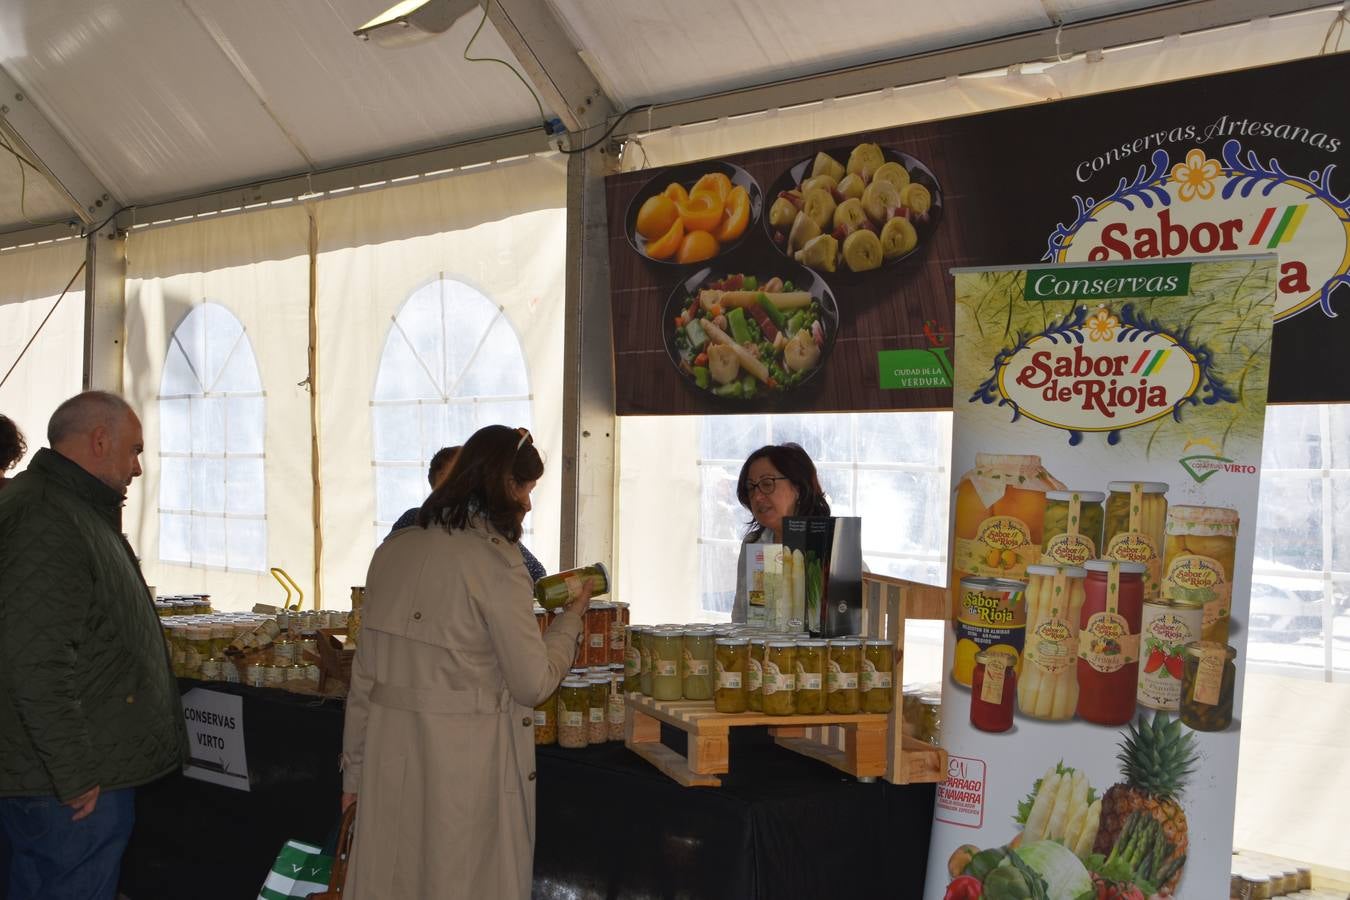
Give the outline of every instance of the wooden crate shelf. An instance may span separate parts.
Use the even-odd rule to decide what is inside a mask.
[[[773,716],[760,713],[717,713],[712,701],[659,701],[640,695],[628,695],[625,746],[684,786],[720,786],[718,775],[729,772],[729,730],[734,727],[766,726],[778,744],[817,759],[857,777],[873,778],[886,773],[886,714]],[[683,757],[660,742],[660,724],[665,723],[688,733],[687,756]],[[827,747],[806,739],[809,727],[835,727],[843,733],[843,748]]]

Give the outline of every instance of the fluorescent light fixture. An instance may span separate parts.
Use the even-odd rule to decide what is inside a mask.
[[[383,47],[398,47],[417,43],[449,30],[461,18],[480,8],[478,0],[402,0],[355,30],[354,34],[364,40],[370,40]]]

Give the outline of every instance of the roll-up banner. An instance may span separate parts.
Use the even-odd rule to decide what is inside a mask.
[[[939,786],[925,894],[929,900],[1013,897],[1071,900],[1098,897],[1224,898],[1228,891],[1251,574],[1273,317],[1278,306],[1281,260],[1268,256],[956,270],[953,472],[950,611],[944,654],[943,743],[950,753],[949,778]]]
[[[1350,366],[1339,364],[1350,330],[1350,134],[1343,113],[1350,55],[1342,54],[1130,90],[826,139],[606,178],[617,408],[620,414],[698,414],[951,408],[954,354],[950,268],[1026,263],[1166,261],[1197,256],[1278,252],[1270,392],[1272,402],[1350,401]]]

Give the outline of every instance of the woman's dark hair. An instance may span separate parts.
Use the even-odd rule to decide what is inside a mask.
[[[24,437],[13,420],[0,413],[0,475],[12,468],[25,454],[27,447]]]
[[[521,521],[527,508],[512,495],[511,482],[522,485],[538,480],[544,472],[543,462],[527,430],[492,424],[475,432],[462,447],[447,477],[435,488],[419,510],[416,523],[424,528],[434,524],[450,530],[467,528],[474,517],[481,516],[511,542],[519,541],[521,533]]]
[[[738,478],[736,490],[737,499],[745,508],[750,509],[750,490],[747,484],[751,465],[758,459],[767,458],[782,475],[787,477],[798,493],[798,499],[792,514],[798,516],[830,516],[830,507],[820,483],[814,463],[804,449],[796,443],[764,446],[752,452],[743,465]],[[746,536],[752,541],[757,541],[765,529],[752,519]]]

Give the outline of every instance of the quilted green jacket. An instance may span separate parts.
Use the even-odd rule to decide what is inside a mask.
[[[154,607],[134,554],[121,532],[121,495],[71,461],[49,449],[41,449],[26,470],[0,491],[0,796],[53,795],[66,802],[99,785],[105,791],[145,784],[180,768],[186,758],[187,742],[179,697]]]

